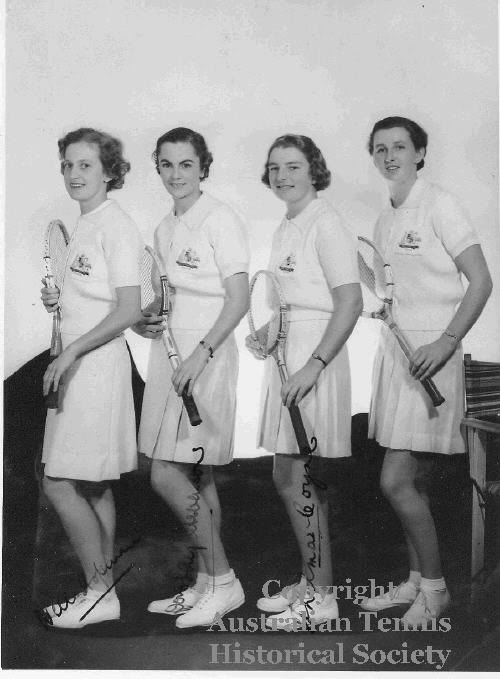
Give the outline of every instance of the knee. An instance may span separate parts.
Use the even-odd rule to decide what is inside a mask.
[[[404,491],[405,486],[404,482],[395,475],[391,474],[382,474],[380,481],[380,488],[383,494],[388,500],[395,499]]]
[[[175,478],[177,471],[175,465],[166,461],[155,461],[151,470],[151,485],[153,490],[159,495],[163,495],[172,488],[176,486]]]
[[[62,479],[57,479],[50,477],[44,476],[42,482],[42,487],[45,494],[52,504],[57,504],[66,500],[76,492],[73,484],[70,480]]]

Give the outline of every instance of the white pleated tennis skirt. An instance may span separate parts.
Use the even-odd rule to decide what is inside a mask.
[[[435,408],[422,385],[409,374],[409,364],[392,333],[385,326],[382,331],[373,371],[373,387],[369,420],[369,437],[377,440],[380,445],[396,450],[406,450],[447,454],[465,453],[465,445],[460,426],[464,411],[464,390],[461,346],[453,355],[446,364],[432,379],[446,401]],[[441,331],[404,331],[411,346],[415,349],[436,340],[441,335]]]
[[[137,469],[137,455],[135,417],[131,379],[131,364],[124,336],[120,336],[78,359],[65,375],[58,410],[49,409],[47,413],[42,458],[47,476],[81,480],[96,481],[116,479],[123,473]],[[62,334],[63,347],[79,336]]]
[[[201,464],[222,465],[230,462],[233,455],[235,417],[236,411],[236,389],[238,373],[238,350],[232,333],[217,349],[194,385],[193,395],[203,423],[192,428],[182,400],[175,391],[171,382],[172,370],[162,339],[152,340],[139,434],[139,451],[150,458],[187,463],[200,462],[202,446],[203,458]],[[172,334],[180,356],[187,357],[207,332],[199,329],[187,330],[173,329]]]
[[[346,457],[351,455],[351,387],[348,354],[345,345],[339,353],[320,374],[317,383],[299,405],[308,439],[317,438],[317,447],[313,455],[328,458]],[[281,454],[299,454],[299,450],[288,410],[282,403],[280,394],[282,385],[275,359],[269,356],[266,360],[266,366],[261,399],[261,414],[257,441],[257,445],[271,452]],[[289,324],[286,351],[286,360],[289,376],[304,365],[321,340],[328,324],[328,319],[293,320]]]

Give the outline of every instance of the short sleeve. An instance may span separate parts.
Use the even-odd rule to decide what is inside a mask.
[[[347,229],[338,215],[333,214],[326,217],[322,217],[317,225],[316,242],[316,247],[321,267],[330,288],[335,288],[346,284],[359,283],[359,275],[357,263],[357,254],[355,238]]]
[[[444,191],[439,191],[433,201],[431,217],[434,231],[448,253],[454,259],[467,248],[472,245],[481,243],[474,229],[465,213],[454,196]]]
[[[214,250],[215,261],[223,279],[238,273],[247,273],[249,269],[249,250],[246,229],[241,219],[228,206],[224,206],[210,214],[208,229],[210,243]]]
[[[104,227],[102,240],[104,252],[109,274],[109,283],[112,288],[140,285],[140,267],[144,246],[140,233],[131,219],[124,215]]]

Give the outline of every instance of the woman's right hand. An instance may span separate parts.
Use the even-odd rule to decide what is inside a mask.
[[[141,336],[150,339],[157,339],[161,337],[166,323],[165,318],[149,311],[143,311],[141,320],[139,322],[132,326],[132,330]]]
[[[54,286],[55,287],[44,287],[40,290],[41,294],[41,298],[42,302],[48,313],[54,313],[58,307],[59,296],[60,292],[58,288]]]
[[[246,347],[254,357],[260,360],[265,360],[266,356],[262,354],[261,346],[259,342],[250,335],[245,338],[245,345]]]

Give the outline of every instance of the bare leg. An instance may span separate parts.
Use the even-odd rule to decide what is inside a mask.
[[[304,574],[310,585],[317,587],[332,587],[332,580],[331,552],[328,525],[328,515],[326,491],[317,487],[314,481],[321,482],[314,459],[301,456],[276,454],[274,460],[273,480],[287,511],[301,554]]]
[[[214,479],[212,466],[203,467],[203,475],[200,479],[200,493],[207,505],[209,509],[211,517],[211,541],[213,533],[217,533],[220,537],[221,523],[221,511],[219,499]],[[205,562],[206,556],[204,552],[198,552],[198,572],[207,574],[209,571],[209,566]],[[213,571],[213,566],[211,570]]]
[[[45,492],[59,516],[70,541],[79,559],[83,569],[86,582],[92,584],[92,588],[99,591],[105,591],[112,583],[112,574],[105,569],[106,559],[103,549],[101,524],[92,506],[82,493],[78,482],[73,480],[48,477],[43,478],[43,487]]]
[[[191,472],[192,465],[153,459],[151,476],[152,484],[154,489],[172,509],[192,536],[195,546],[203,550],[203,559],[209,576],[216,576],[228,573],[230,569],[220,537],[219,531],[214,524],[212,517],[211,509],[201,491],[201,485],[199,492],[193,482]]]
[[[88,489],[88,499],[94,511],[100,526],[101,534],[101,542],[104,558],[105,556],[105,568],[109,573],[113,581],[113,562],[115,546],[116,513],[113,493],[109,485],[103,489],[92,487]]]
[[[388,449],[385,456],[381,476],[381,489],[391,504],[402,524],[409,544],[410,566],[413,570],[419,570],[424,578],[435,579],[442,577],[438,542],[434,522],[428,504],[428,496],[419,489],[420,484],[419,469],[422,465],[419,454],[400,450],[396,451]]]

